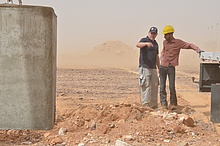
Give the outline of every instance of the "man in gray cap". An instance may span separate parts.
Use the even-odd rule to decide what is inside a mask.
[[[146,37],[141,39],[137,44],[136,47],[140,48],[139,65],[139,84],[141,87],[141,103],[143,106],[147,106],[152,108],[155,109],[158,107],[158,88],[159,82],[157,69],[159,70],[160,65],[159,58],[159,47],[157,41],[154,39],[157,37],[158,33],[158,29],[155,27],[151,27]]]

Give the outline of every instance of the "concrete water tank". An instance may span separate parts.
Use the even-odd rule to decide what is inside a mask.
[[[49,129],[53,128],[55,120],[56,90],[56,66],[57,44],[57,17],[53,9],[49,7],[33,6],[29,6],[25,5],[21,6],[17,5],[1,4],[0,7],[0,129]]]

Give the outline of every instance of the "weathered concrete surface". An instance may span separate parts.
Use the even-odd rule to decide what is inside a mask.
[[[4,4],[0,6],[0,129],[50,129],[53,127],[55,120],[56,82],[56,76],[57,32],[57,18],[53,9],[49,7],[31,6],[8,5]]]

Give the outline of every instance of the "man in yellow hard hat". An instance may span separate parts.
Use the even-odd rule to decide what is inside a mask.
[[[178,39],[174,38],[173,33],[174,35],[174,30],[173,26],[169,25],[168,25],[164,27],[163,32],[165,40],[163,42],[163,49],[161,53],[160,60],[161,60],[160,65],[160,102],[162,106],[163,107],[167,109],[168,109],[167,97],[166,86],[166,80],[168,75],[169,80],[170,100],[170,106],[171,110],[176,110],[177,108],[177,101],[175,85],[175,68],[178,64],[179,62],[179,58],[180,50],[183,49],[191,49],[197,52],[198,53],[203,52],[199,47],[191,43],[186,42],[180,39]]]
[[[159,71],[159,49],[157,41],[155,40],[158,34],[158,29],[155,27],[151,27],[146,37],[142,38],[136,45],[139,49],[140,47],[139,66],[139,84],[141,87],[141,102],[143,106],[147,106],[154,109],[158,107],[157,103],[158,99],[158,82],[159,84],[158,76],[157,67]]]

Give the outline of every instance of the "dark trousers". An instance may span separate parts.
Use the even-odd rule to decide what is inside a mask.
[[[169,81],[170,98],[170,103],[171,105],[175,105],[176,107],[177,103],[177,100],[175,86],[175,67],[171,66],[166,67],[162,66],[160,66],[160,103],[165,106],[167,106],[168,105],[167,100],[166,83],[167,77],[168,75]]]

